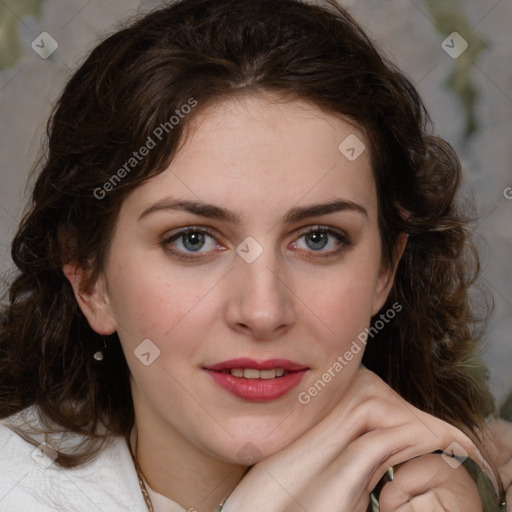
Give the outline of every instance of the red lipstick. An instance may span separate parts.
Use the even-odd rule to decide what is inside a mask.
[[[284,359],[273,359],[258,361],[248,358],[237,358],[205,367],[204,370],[209,374],[216,384],[234,396],[243,400],[261,402],[275,400],[288,393],[299,384],[308,369],[303,365]]]

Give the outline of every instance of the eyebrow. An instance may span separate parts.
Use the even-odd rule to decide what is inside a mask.
[[[159,211],[173,210],[180,211],[184,211],[207,218],[235,224],[240,223],[240,215],[230,210],[219,206],[198,201],[184,200],[175,200],[168,197],[157,202],[143,211],[139,217],[139,221],[150,214]],[[281,219],[283,223],[290,223],[302,221],[311,217],[320,216],[342,211],[348,211],[357,212],[368,218],[368,211],[361,205],[352,201],[341,199],[334,199],[327,202],[304,206],[293,207]]]

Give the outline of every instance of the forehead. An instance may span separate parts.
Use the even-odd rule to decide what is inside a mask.
[[[182,146],[167,169],[138,188],[126,199],[127,207],[142,208],[169,195],[175,198],[199,200],[214,204],[231,203],[240,212],[271,205],[276,211],[297,203],[310,203],[338,197],[364,204],[370,212],[375,198],[375,186],[371,170],[368,144],[362,132],[339,116],[327,113],[305,100],[292,100],[277,96],[246,95],[219,101],[199,111],[188,125]]]

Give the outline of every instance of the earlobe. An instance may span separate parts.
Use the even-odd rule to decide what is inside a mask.
[[[74,295],[81,310],[87,319],[89,324],[94,331],[102,335],[106,335],[113,334],[117,329],[116,323],[111,310],[109,298],[104,275],[101,274],[91,280],[89,272],[73,262],[63,265],[63,272],[73,288]]]
[[[372,312],[372,316],[376,314],[382,307],[386,301],[392,287],[398,265],[406,246],[408,238],[408,234],[404,233],[400,233],[396,242],[395,251],[394,264],[390,267],[383,269],[377,278],[376,288]]]

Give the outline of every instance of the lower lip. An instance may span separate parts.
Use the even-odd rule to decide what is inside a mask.
[[[281,377],[270,379],[250,379],[234,377],[230,374],[208,370],[205,370],[213,379],[218,385],[236,397],[244,400],[262,402],[278,399],[288,393],[299,384],[307,370],[289,372]]]

